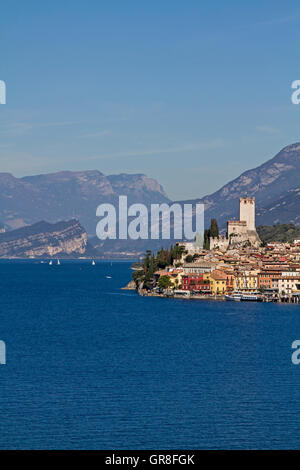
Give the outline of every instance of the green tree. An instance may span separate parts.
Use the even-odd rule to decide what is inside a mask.
[[[210,231],[210,236],[213,237],[218,237],[219,235],[219,230],[218,226],[217,221],[214,217],[212,220],[211,218]]]
[[[205,250],[209,250],[210,246],[210,231],[209,229],[205,229],[204,234],[204,244],[203,246]]]
[[[205,230],[204,233],[204,243],[203,245],[204,249],[209,250],[210,248],[210,237],[218,237],[219,235],[219,230],[217,221],[214,217],[212,220],[211,218],[210,228]]]
[[[173,284],[168,275],[162,275],[164,276],[160,276],[158,283],[158,287],[162,289],[167,289],[173,287]]]

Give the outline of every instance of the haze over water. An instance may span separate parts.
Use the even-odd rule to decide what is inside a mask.
[[[61,267],[37,262],[0,262],[0,339],[7,343],[7,364],[0,366],[0,449],[144,449],[299,448],[300,387],[300,367],[291,363],[291,343],[300,337],[300,306],[288,305],[181,300],[139,297],[135,292],[119,290],[131,277],[130,262],[102,262],[93,267],[90,263],[62,261]]]

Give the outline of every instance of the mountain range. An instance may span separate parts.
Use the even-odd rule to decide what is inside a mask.
[[[129,205],[133,203],[142,203],[149,207],[151,203],[172,203],[163,188],[157,181],[142,174],[124,174],[107,176],[97,170],[69,171],[18,178],[9,173],[0,173],[0,221],[8,231],[45,220],[52,223],[76,218],[85,229],[94,246],[103,253],[134,252],[144,251],[145,247],[156,249],[165,244],[159,241],[131,240],[108,240],[103,243],[94,238],[97,222],[96,209],[100,203],[111,203],[117,206],[119,195],[127,195]],[[292,223],[300,226],[300,143],[295,143],[284,148],[275,156],[256,168],[246,171],[212,194],[192,200],[184,201],[176,201],[181,204],[201,202],[205,204],[205,222],[208,226],[211,218],[216,218],[221,228],[225,229],[227,220],[238,217],[239,205],[239,197],[250,196],[256,198],[256,225],[271,225],[281,223]]]
[[[256,168],[246,171],[236,178],[225,185],[217,191],[207,196],[198,199],[186,201],[179,201],[181,204],[186,203],[193,203],[200,202],[205,204],[205,215],[206,225],[208,225],[211,218],[217,218],[220,227],[225,227],[227,220],[239,217],[239,197],[251,196],[256,198],[256,225],[271,225],[281,223],[293,223],[300,226],[300,182],[299,178],[300,170],[300,143],[295,143],[284,148],[276,155],[271,159]]]
[[[96,170],[90,171],[64,171],[56,173],[17,178],[8,173],[0,173],[0,221],[9,229],[14,229],[44,220],[54,223],[60,220],[67,220],[73,218],[77,218],[85,228],[89,236],[96,236],[96,225],[99,220],[96,216],[96,210],[99,204],[106,203],[111,203],[117,206],[119,195],[127,195],[129,204],[139,202],[145,204],[170,202],[163,189],[154,179],[149,178],[142,174],[124,174],[107,176]]]

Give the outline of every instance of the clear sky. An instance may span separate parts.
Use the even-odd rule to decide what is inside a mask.
[[[291,104],[291,82],[300,78],[299,46],[300,42],[300,1],[214,1],[204,2],[197,0],[47,0],[11,0],[0,4],[0,80],[5,80],[7,88],[7,105],[0,105],[0,170],[19,176],[64,170],[98,169],[106,174],[125,172],[144,173],[157,179],[172,199],[199,197],[212,192],[247,169],[258,165],[270,158],[284,146],[300,140],[300,106]]]

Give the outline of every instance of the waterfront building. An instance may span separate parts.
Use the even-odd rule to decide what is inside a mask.
[[[258,274],[258,288],[261,289],[271,289],[273,290],[277,288],[278,290],[278,281],[282,274],[283,270],[283,269],[275,266],[273,267],[266,267],[260,270]]]
[[[183,270],[181,269],[175,269],[171,268],[168,270],[159,270],[154,273],[154,276],[157,283],[161,276],[168,276],[173,285],[174,288],[180,288],[178,287],[182,284],[182,280]]]
[[[206,275],[209,281],[210,281],[210,285],[211,291],[213,295],[224,295],[227,291],[227,274],[220,270],[215,270],[211,273]],[[204,274],[204,278],[205,280],[205,276]]]
[[[279,295],[295,295],[300,296],[300,273],[298,272],[282,272],[282,274],[278,281],[278,285]]]
[[[182,285],[182,290],[198,292],[198,293],[207,294],[211,293],[210,285],[210,281],[208,279],[204,279],[203,275],[201,274],[186,274],[182,276],[182,280],[181,287]]]
[[[258,276],[259,272],[258,270],[246,271],[239,270],[235,272],[234,281],[234,290],[246,293],[250,293],[257,292],[259,287],[258,284]]]
[[[184,275],[185,274],[192,274],[190,273],[197,274],[201,274],[212,271],[216,265],[216,263],[212,263],[207,261],[201,261],[203,262],[185,263],[184,263],[182,267]]]
[[[265,262],[258,275],[258,284],[259,288],[269,289],[273,289],[278,282],[278,281],[282,276],[285,272],[285,276],[289,273],[295,272],[300,276],[300,265],[293,263],[293,264],[285,262],[280,263],[276,262],[274,263],[266,263]]]

